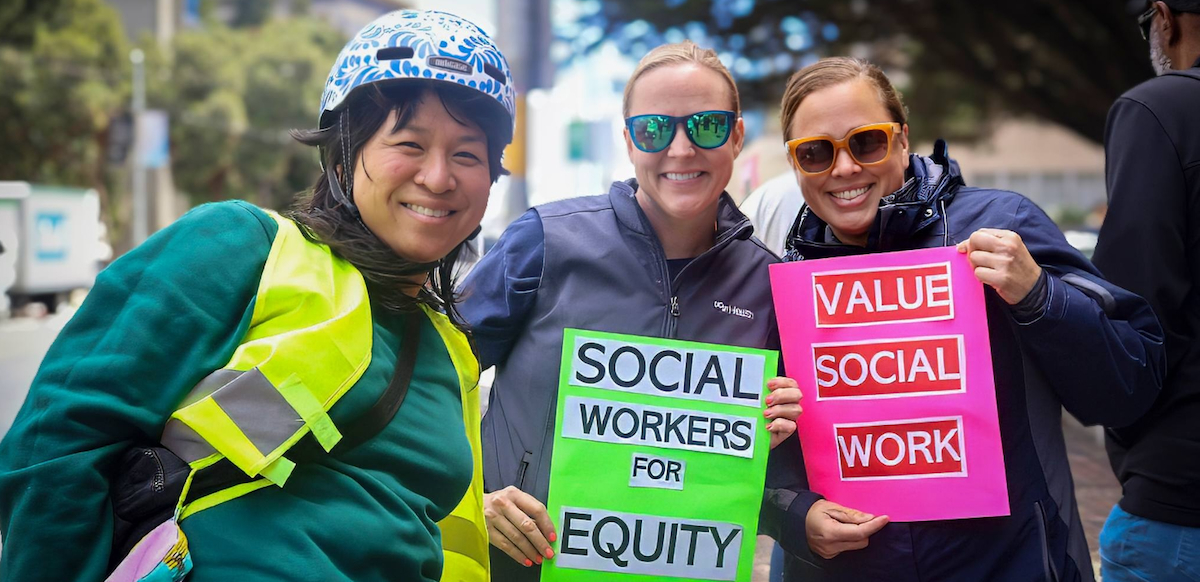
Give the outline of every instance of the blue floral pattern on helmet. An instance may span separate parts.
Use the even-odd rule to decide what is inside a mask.
[[[440,81],[457,84],[474,89],[497,101],[508,115],[510,125],[515,122],[515,93],[511,71],[503,55],[488,35],[476,25],[458,16],[438,11],[399,10],[385,15],[368,24],[342,49],[329,74],[322,97],[320,116],[337,109],[356,88],[376,82],[409,79]],[[397,58],[387,58],[387,49],[402,49]]]

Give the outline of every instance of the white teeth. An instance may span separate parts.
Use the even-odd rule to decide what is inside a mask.
[[[834,197],[845,200],[850,200],[865,193],[871,186],[839,192],[833,192],[831,193]]]
[[[447,210],[436,210],[413,204],[405,203],[404,206],[420,214],[427,216],[438,218],[448,216],[451,212]]]
[[[664,174],[668,180],[675,180],[679,181],[692,179],[700,176],[701,172],[685,173],[687,174],[677,173],[669,173]]]

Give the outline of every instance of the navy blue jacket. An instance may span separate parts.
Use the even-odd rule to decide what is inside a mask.
[[[1047,275],[1044,302],[1031,314],[1017,312],[986,285],[985,294],[999,417],[1011,511],[1008,517],[889,524],[870,538],[868,547],[825,560],[791,543],[787,572],[788,580],[886,580],[894,582],[965,581],[1013,582],[1093,580],[1090,559],[1078,514],[1061,427],[1062,407],[1086,424],[1128,425],[1148,409],[1159,391],[1164,371],[1163,333],[1145,300],[1103,280],[1093,265],[1069,245],[1055,224],[1031,200],[1013,192],[965,187],[956,163],[949,159],[940,141],[932,158],[912,155],[907,185],[883,199],[866,247],[845,246],[832,237],[825,223],[806,208],[789,234],[787,261],[954,245],[984,227],[1016,231]],[[792,519],[784,536],[804,539],[803,523]],[[804,500],[810,504],[817,496],[808,493]],[[801,476],[791,486],[803,484]]]

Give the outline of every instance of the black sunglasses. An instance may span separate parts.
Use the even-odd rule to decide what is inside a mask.
[[[1152,27],[1153,18],[1156,11],[1156,6],[1155,2],[1151,2],[1148,9],[1138,17],[1137,22],[1143,39],[1147,41],[1149,40],[1151,25]]]

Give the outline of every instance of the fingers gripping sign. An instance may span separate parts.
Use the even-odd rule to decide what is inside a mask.
[[[767,407],[763,414],[769,421],[766,427],[771,434],[770,447],[773,448],[788,438],[796,429],[796,420],[802,412],[802,408],[799,403],[802,395],[797,383],[792,378],[784,377],[777,377],[768,381],[767,388],[771,392],[766,398]]]
[[[1007,304],[1016,305],[1032,290],[1041,274],[1041,269],[1029,252],[1019,234],[1008,230],[983,228],[974,232],[967,241],[960,242],[957,246],[958,252],[967,254],[977,278],[994,289]]]
[[[534,497],[510,485],[502,490],[484,495],[484,514],[488,529],[490,543],[503,551],[515,561],[529,567],[555,555],[549,543],[556,540],[556,533],[545,506]]]
[[[830,559],[845,551],[857,550],[867,547],[869,538],[885,526],[889,521],[887,516],[876,516],[842,506],[827,500],[819,500],[812,505],[806,516],[806,536],[811,550],[822,558]]]

